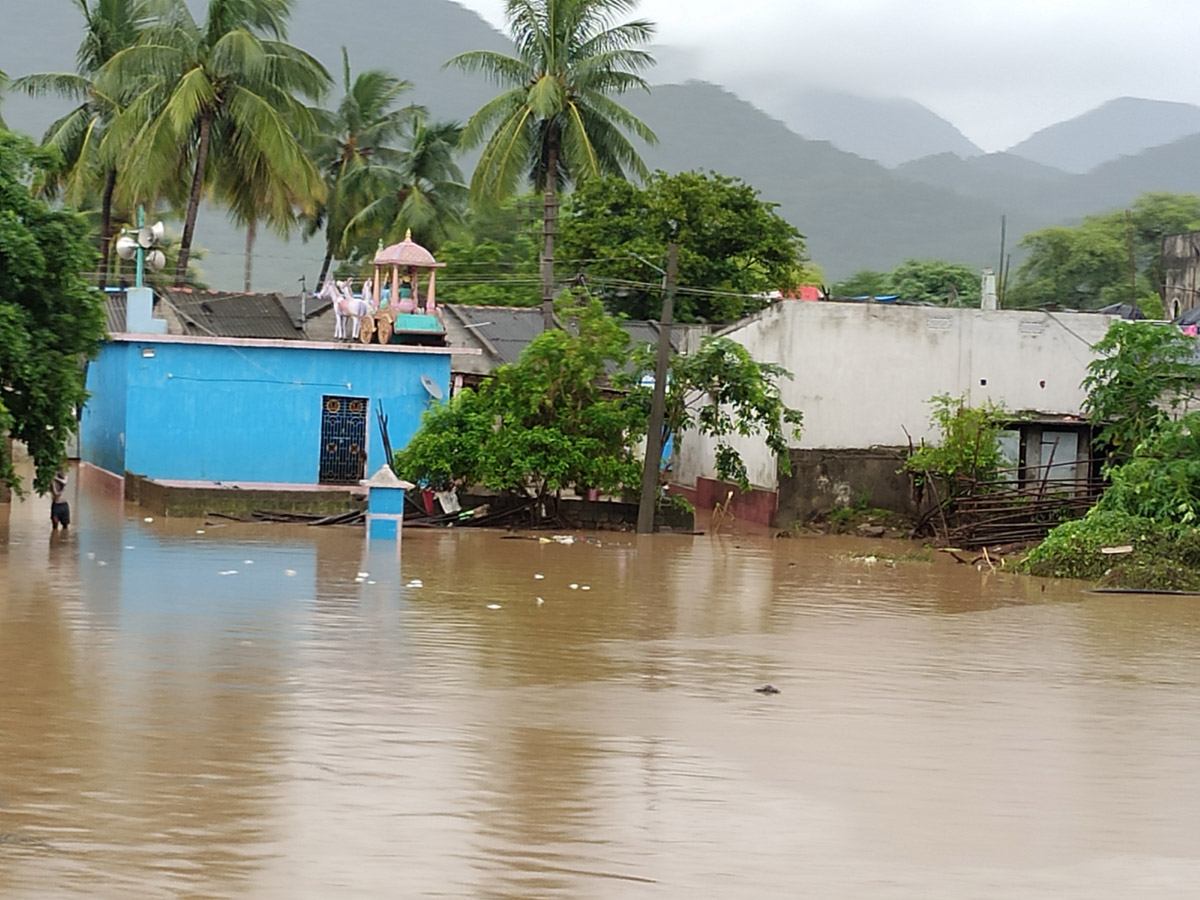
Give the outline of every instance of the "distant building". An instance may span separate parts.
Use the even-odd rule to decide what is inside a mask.
[[[1164,304],[1167,317],[1173,321],[1188,311],[1200,306],[1200,231],[1164,236],[1162,244],[1162,263],[1164,271]]]

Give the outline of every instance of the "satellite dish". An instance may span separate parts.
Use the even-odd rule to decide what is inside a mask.
[[[153,249],[146,254],[145,259],[145,266],[152,272],[158,272],[164,268],[166,261],[165,253],[158,249]]]
[[[440,400],[444,397],[442,389],[434,379],[427,375],[421,375],[421,382],[424,388],[431,397],[435,400]]]
[[[137,242],[133,239],[127,236],[122,236],[117,240],[116,245],[117,253],[122,260],[128,260],[133,259],[136,254],[138,246]]]
[[[153,226],[147,226],[138,230],[136,239],[138,245],[145,249],[149,249],[159,242],[163,233],[163,227],[161,222]]]

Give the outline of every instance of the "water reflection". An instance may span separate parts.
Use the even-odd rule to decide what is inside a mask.
[[[1189,598],[1084,595],[1077,586],[980,571],[945,558],[892,565],[863,540],[586,536],[571,545],[497,533],[409,531],[402,547],[366,544],[358,530],[154,520],[90,485],[72,500],[78,528],[51,541],[44,500],[0,509],[0,892],[5,897],[699,897],[1186,897],[1199,879],[1200,771],[1193,763],[1200,719],[1200,612]],[[767,680],[783,688],[774,698],[752,692]]]

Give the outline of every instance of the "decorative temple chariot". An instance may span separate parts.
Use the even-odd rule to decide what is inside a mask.
[[[436,303],[436,272],[446,264],[437,262],[428,250],[413,241],[410,229],[403,241],[384,248],[382,243],[372,263],[374,274],[363,282],[361,298],[355,296],[350,283],[327,280],[317,297],[332,301],[335,314],[335,340],[357,340],[365,344],[424,343],[433,338],[443,338],[445,332]]]

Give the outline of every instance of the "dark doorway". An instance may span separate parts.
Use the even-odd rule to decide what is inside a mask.
[[[365,477],[368,403],[366,398],[325,395],[322,400],[321,441],[319,473],[319,482],[323,484],[355,484]]]

